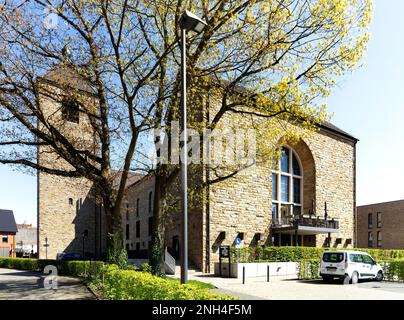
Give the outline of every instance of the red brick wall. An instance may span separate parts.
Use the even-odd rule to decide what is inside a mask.
[[[17,256],[15,254],[16,245],[15,240],[15,234],[5,234],[0,233],[0,249],[6,248],[8,251],[12,249],[13,250],[12,257],[13,257]],[[6,235],[8,236],[8,242],[4,244],[2,240],[4,235]]]
[[[360,206],[357,209],[357,247],[368,247],[368,232],[372,232],[373,242],[373,248],[390,249],[404,249],[404,200]],[[381,227],[377,227],[377,212],[381,212]],[[372,213],[372,227],[368,229],[368,214]],[[379,230],[381,233],[381,246],[378,246],[377,239],[377,234]]]

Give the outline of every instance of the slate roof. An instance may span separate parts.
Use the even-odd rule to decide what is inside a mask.
[[[15,220],[14,215],[12,210],[6,210],[0,209],[0,232],[16,233],[17,231],[17,226]]]
[[[352,135],[344,131],[338,127],[329,122],[324,122],[323,124],[319,126],[322,129],[324,129],[338,134],[355,141],[359,141],[359,139],[358,139]]]

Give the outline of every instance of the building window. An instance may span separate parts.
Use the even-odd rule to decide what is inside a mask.
[[[368,247],[371,248],[373,247],[373,241],[372,232],[369,231],[368,234]]]
[[[148,221],[148,235],[151,236],[152,234],[153,221],[153,217],[150,217]]]
[[[62,116],[63,120],[64,120],[75,123],[79,123],[79,106],[78,102],[74,99],[70,98],[67,98],[62,101]]]
[[[140,201],[139,197],[136,201],[136,215],[138,218],[140,213],[139,210],[139,205]]]
[[[129,240],[130,238],[130,225],[128,224],[126,224],[126,240]]]
[[[148,212],[151,213],[152,211],[152,193],[153,195],[152,191],[149,192],[148,207]]]
[[[381,228],[382,227],[381,223],[382,224],[381,218],[382,220],[382,214],[381,212],[377,212],[377,228]]]
[[[382,238],[381,231],[378,231],[377,234],[377,245],[378,247],[382,247]]]
[[[126,219],[128,222],[129,218],[129,203],[127,203],[126,206]]]
[[[140,238],[140,221],[137,221],[136,224],[136,238]]]
[[[372,213],[368,213],[368,229],[371,229],[373,227],[372,222]]]
[[[274,161],[272,173],[272,219],[273,223],[288,224],[289,218],[294,215],[298,215],[302,213],[303,203],[302,204],[303,194],[303,172],[300,160],[295,152],[291,148],[284,146],[281,151],[282,151],[281,157],[277,163]]]
[[[8,243],[8,236],[7,235],[3,235],[2,238],[2,243]]]
[[[69,198],[68,201],[69,205],[73,205],[73,198]]]

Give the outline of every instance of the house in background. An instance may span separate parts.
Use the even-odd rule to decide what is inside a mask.
[[[404,234],[403,230],[404,226],[404,200],[394,201],[365,205],[357,207],[357,216],[356,220],[357,226],[357,246],[361,248],[397,249],[404,249]]]
[[[31,224],[22,223],[24,224],[17,224],[18,232],[16,236],[16,255],[19,257],[35,257],[37,250],[37,228]]]
[[[14,215],[12,210],[6,210],[0,209],[0,257],[16,257],[16,240],[17,226],[15,220]]]

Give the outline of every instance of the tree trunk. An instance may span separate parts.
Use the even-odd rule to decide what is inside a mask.
[[[154,195],[153,218],[151,247],[150,262],[153,274],[157,275],[161,274],[161,270],[163,270],[164,263],[164,259],[163,257],[165,249],[164,237],[165,233],[165,223],[166,201],[166,195],[167,183],[166,172],[162,169],[162,165],[158,165],[155,175],[155,190]]]

